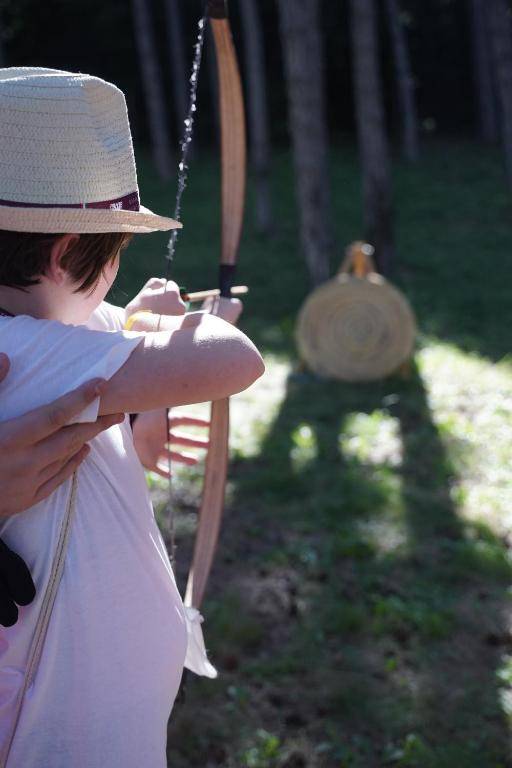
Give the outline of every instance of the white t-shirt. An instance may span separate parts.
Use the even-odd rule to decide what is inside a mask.
[[[78,470],[76,507],[64,569],[37,674],[27,693],[7,766],[16,768],[166,768],[166,725],[180,683],[187,642],[183,606],[174,580],[167,553],[155,521],[142,467],[135,452],[128,419],[91,440],[91,452]],[[0,386],[0,421],[20,415],[61,395],[93,377],[109,378],[123,365],[142,337],[122,331],[122,318],[115,309],[103,304],[86,328],[24,317],[0,317],[0,350],[10,355],[10,374]],[[0,537],[26,560],[36,584],[37,596],[33,604],[20,609],[20,618],[13,628],[0,628],[0,745],[8,730],[48,577],[71,484],[69,480],[46,500],[0,523]],[[77,420],[95,420],[98,402]]]

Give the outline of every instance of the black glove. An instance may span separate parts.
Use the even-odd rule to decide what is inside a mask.
[[[18,618],[18,610],[17,605],[25,606],[32,602],[36,593],[35,586],[30,573],[24,561],[20,556],[8,548],[6,544],[0,539],[0,624],[6,627],[14,625]]]

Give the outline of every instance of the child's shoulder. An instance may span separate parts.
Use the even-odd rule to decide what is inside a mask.
[[[0,351],[8,355],[11,363],[9,374],[0,385],[0,421],[21,415],[31,409],[50,402],[93,378],[110,378],[125,361],[140,339],[128,339],[121,333],[104,332],[100,329],[95,330],[82,325],[74,326],[51,320],[40,320],[27,316],[20,315],[16,317],[0,317]]]
[[[63,357],[74,343],[71,337],[72,327],[53,321],[36,319],[26,315],[19,315],[15,317],[0,317],[0,351],[9,356],[10,368],[8,375],[0,385],[0,416],[2,420],[20,415],[51,400],[51,395],[56,389],[56,380],[63,363]]]
[[[69,325],[56,320],[40,319],[27,315],[18,315],[13,317],[0,316],[0,351],[10,354],[11,351],[21,354],[23,350],[30,349],[33,355],[43,354],[46,349],[65,343],[70,343],[73,338],[77,338],[88,330],[83,326]]]
[[[39,319],[24,314],[15,316],[0,316],[0,347],[1,351],[9,352],[2,347],[5,344],[10,347],[16,347],[21,342],[38,343],[43,338],[48,338],[70,332],[65,329],[71,328],[55,320]]]

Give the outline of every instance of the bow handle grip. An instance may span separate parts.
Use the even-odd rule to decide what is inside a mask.
[[[220,264],[219,269],[219,284],[220,296],[226,298],[232,298],[231,289],[236,268],[236,265],[230,264]]]

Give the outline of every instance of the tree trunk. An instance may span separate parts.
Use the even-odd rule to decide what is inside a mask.
[[[411,67],[409,50],[404,26],[401,20],[398,0],[386,0],[387,13],[389,21],[396,75],[398,98],[402,123],[403,143],[403,150],[406,159],[411,162],[416,162],[419,157],[419,132],[415,93],[415,87]]]
[[[488,0],[470,0],[471,19],[473,46],[474,72],[475,86],[477,94],[479,130],[481,139],[487,143],[495,143],[498,139],[498,120],[496,98],[494,85],[488,18],[484,4]]]
[[[175,104],[175,110],[178,127],[178,138],[180,142],[184,132],[184,122],[187,112],[187,84],[188,80],[184,47],[184,37],[182,15],[180,0],[165,0],[167,36],[170,66]]]
[[[386,135],[379,69],[375,0],[350,0],[354,82],[359,146],[362,165],[365,237],[375,247],[377,263],[381,272],[388,275],[393,265],[394,257],[393,218],[390,173],[389,149]]]
[[[272,224],[272,209],[270,195],[270,146],[264,56],[264,43],[259,12],[255,0],[240,0],[240,7],[244,36],[245,61],[247,77],[247,95],[250,147],[250,151],[255,178],[256,225],[260,234],[269,235]]]
[[[164,100],[161,73],[156,54],[152,28],[152,22],[149,4],[147,0],[132,0],[132,5],[135,24],[135,38],[141,70],[144,93],[149,119],[149,125],[153,157],[157,169],[163,180],[170,177],[173,165],[169,144],[169,131],[164,104]]]
[[[506,168],[509,185],[512,190],[512,27],[509,8],[507,0],[488,0],[489,25],[497,85],[501,107],[502,133],[505,154]]]
[[[287,82],[290,121],[299,209],[301,242],[313,285],[317,285],[329,277],[330,226],[329,217],[329,196],[327,154],[328,147],[325,106],[322,39],[319,24],[319,0],[278,0],[281,33]]]

